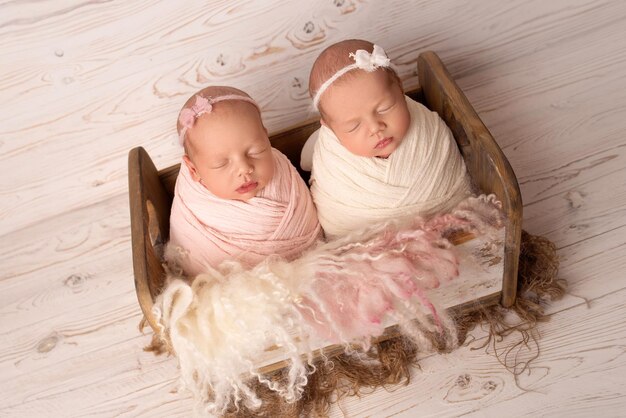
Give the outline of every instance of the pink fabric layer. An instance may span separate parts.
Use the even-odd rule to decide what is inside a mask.
[[[176,184],[170,219],[170,244],[184,249],[187,255],[178,261],[187,275],[194,276],[207,270],[207,266],[217,267],[223,260],[235,260],[247,267],[252,267],[271,255],[278,255],[289,260],[298,256],[316,241],[321,231],[315,208],[308,189],[302,179],[286,157],[276,149],[272,149],[275,166],[274,176],[268,185],[256,196],[246,202],[219,198],[212,194],[201,184],[193,180],[187,167],[183,161]]]

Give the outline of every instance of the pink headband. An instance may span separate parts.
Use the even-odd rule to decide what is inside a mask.
[[[200,95],[195,96],[196,99],[195,104],[188,108],[183,109],[180,113],[178,120],[182,127],[179,137],[179,141],[182,146],[184,143],[186,131],[193,127],[196,119],[203,114],[212,112],[214,104],[222,101],[233,100],[239,100],[248,102],[252,104],[260,110],[258,104],[251,98],[246,96],[234,94],[230,94],[228,95],[206,98]]]

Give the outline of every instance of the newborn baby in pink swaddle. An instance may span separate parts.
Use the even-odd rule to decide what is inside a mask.
[[[308,188],[288,159],[279,151],[271,147],[267,130],[263,125],[259,108],[255,101],[242,91],[231,87],[214,86],[203,89],[187,100],[179,115],[177,129],[185,152],[176,183],[170,218],[170,247],[182,248],[184,257],[176,260],[188,276],[194,276],[212,267],[216,267],[224,260],[235,260],[251,268],[272,254],[288,259],[295,258],[316,241],[321,230]]]

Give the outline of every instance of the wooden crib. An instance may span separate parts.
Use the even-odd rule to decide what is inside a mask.
[[[495,194],[502,203],[506,218],[503,241],[503,253],[501,271],[501,286],[495,286],[486,293],[448,304],[450,309],[466,311],[499,302],[507,308],[513,304],[516,296],[517,274],[521,235],[522,203],[518,183],[510,164],[488,130],[454,81],[435,52],[423,52],[418,59],[418,70],[420,87],[406,94],[438,113],[452,130],[473,182],[484,194]],[[162,256],[164,244],[168,241],[170,208],[179,165],[172,166],[158,171],[146,151],[139,146],[129,152],[129,186],[134,274],[137,295],[144,317],[153,330],[157,330],[157,325],[151,311],[154,299],[162,289],[165,277]],[[319,120],[311,120],[270,136],[271,144],[285,154],[298,169],[306,181],[309,175],[299,169],[300,152],[309,135],[319,127]],[[279,368],[281,363],[275,363],[267,370]]]

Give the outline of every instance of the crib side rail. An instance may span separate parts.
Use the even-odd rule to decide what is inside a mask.
[[[504,273],[501,304],[508,307],[513,304],[516,296],[517,276],[521,235],[522,209],[522,201],[518,183],[511,166],[500,148],[463,93],[457,85],[437,55],[431,51],[421,53],[418,59],[418,73],[426,104],[431,109],[436,111],[452,130],[473,182],[483,193],[494,193],[502,203],[507,217],[505,247]]]

